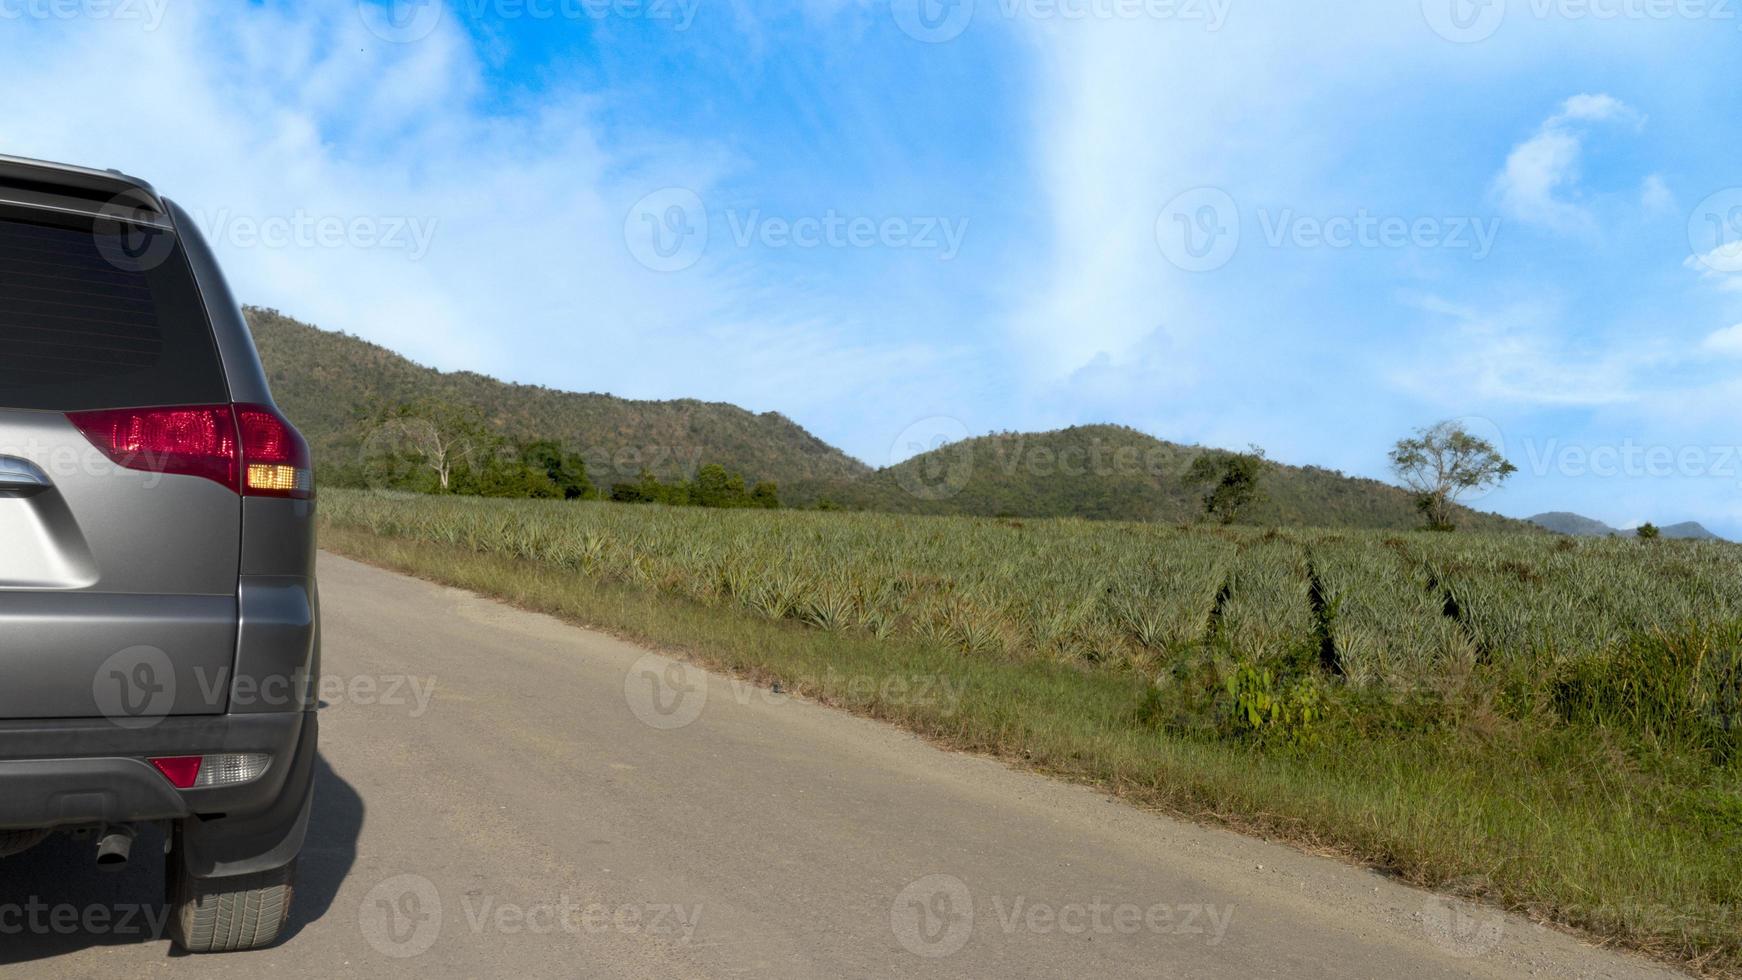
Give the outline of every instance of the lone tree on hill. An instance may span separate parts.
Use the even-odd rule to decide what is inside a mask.
[[[1635,529],[1636,537],[1642,540],[1653,540],[1658,539],[1661,535],[1661,530],[1651,522],[1645,522]]]
[[[442,493],[450,492],[456,471],[470,466],[492,448],[494,440],[478,410],[474,406],[449,403],[433,399],[419,399],[384,411],[375,421],[374,430],[365,441],[369,449],[400,455],[416,460],[418,465],[431,470]]]
[[[1516,469],[1491,443],[1470,433],[1457,421],[1445,421],[1417,431],[1415,436],[1399,440],[1388,456],[1393,470],[1408,488],[1415,493],[1418,507],[1426,517],[1430,530],[1455,530],[1455,504],[1460,496],[1474,490],[1500,486]]]
[[[1269,465],[1263,448],[1253,445],[1244,453],[1209,451],[1202,453],[1194,460],[1185,477],[1186,483],[1194,485],[1209,485],[1210,489],[1203,499],[1206,515],[1215,518],[1225,525],[1234,523],[1241,513],[1264,497],[1261,480]]]

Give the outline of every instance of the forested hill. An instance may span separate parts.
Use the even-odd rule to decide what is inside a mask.
[[[799,502],[825,499],[848,508],[918,513],[1049,517],[1076,516],[1103,519],[1179,522],[1201,518],[1204,489],[1183,479],[1194,460],[1207,450],[1160,440],[1134,429],[1113,425],[1089,425],[1042,433],[1001,433],[956,442],[875,473],[850,480],[807,481],[785,489],[782,497]],[[1267,525],[1412,529],[1424,523],[1411,495],[1399,487],[1316,467],[1275,464],[1263,476],[1264,497],[1241,515],[1241,522]],[[1534,530],[1525,522],[1460,508],[1459,526],[1487,530]]]
[[[634,479],[643,466],[661,477],[692,476],[697,465],[717,462],[753,480],[788,482],[857,477],[870,469],[778,413],[755,414],[733,405],[692,400],[642,401],[508,383],[473,372],[443,372],[417,364],[391,350],[350,335],[323,330],[263,308],[245,309],[278,403],[308,438],[325,473],[340,473],[359,458],[369,427],[363,420],[374,410],[424,398],[476,407],[496,433],[515,439],[553,439],[586,456],[596,482]]]

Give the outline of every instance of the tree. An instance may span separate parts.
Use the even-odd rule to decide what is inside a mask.
[[[1210,486],[1203,500],[1206,515],[1215,518],[1225,525],[1234,523],[1241,513],[1264,497],[1261,480],[1269,466],[1264,449],[1252,444],[1246,453],[1211,451],[1202,453],[1194,460],[1185,477],[1187,484]]]
[[[564,493],[542,468],[528,463],[517,447],[498,446],[483,455],[480,463],[455,470],[453,481],[453,492],[487,497],[510,498],[563,499]]]
[[[1417,499],[1417,505],[1427,519],[1429,529],[1449,531],[1455,529],[1455,506],[1458,498],[1471,491],[1499,486],[1517,469],[1490,443],[1470,433],[1457,421],[1444,421],[1417,431],[1416,435],[1399,440],[1389,454],[1392,469]]]
[[[538,440],[523,445],[519,452],[521,461],[528,467],[546,475],[564,500],[588,497],[593,494],[593,486],[588,477],[584,458],[578,454],[566,452],[558,442],[551,440]]]
[[[1645,540],[1655,540],[1660,538],[1661,532],[1659,528],[1649,521],[1640,525],[1635,532],[1638,539]]]
[[[705,507],[722,508],[747,506],[749,500],[742,477],[718,464],[709,464],[702,467],[697,473],[691,493],[694,504]]]
[[[384,413],[368,442],[409,456],[434,473],[441,492],[450,492],[456,468],[470,465],[490,449],[494,442],[476,408],[426,399],[403,404]]]
[[[777,484],[770,481],[762,481],[755,484],[750,491],[750,500],[752,506],[768,509],[776,509],[780,507]]]
[[[611,501],[626,503],[651,503],[654,499],[643,484],[637,483],[620,482],[612,485],[610,496]]]

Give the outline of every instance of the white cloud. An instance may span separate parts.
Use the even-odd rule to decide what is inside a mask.
[[[1742,357],[1742,323],[1710,333],[1702,342],[1701,347],[1706,351],[1727,356]]]
[[[1742,291],[1742,240],[1720,245],[1708,252],[1691,256],[1684,261],[1684,266],[1699,273],[1704,280],[1712,283],[1721,290],[1729,292]]]
[[[1574,95],[1564,102],[1560,111],[1546,122],[1545,126],[1557,126],[1574,121],[1587,122],[1630,121],[1643,126],[1644,117],[1617,99],[1606,94],[1586,94]]]
[[[1205,187],[1229,191],[1248,222],[1259,203],[1292,202],[1321,190],[1322,168],[1340,152],[1337,117],[1382,72],[1406,69],[1397,52],[1426,46],[1419,11],[1383,2],[1354,2],[1327,18],[1322,11],[1281,4],[1249,18],[1233,12],[1220,31],[1192,17],[1028,17],[1013,21],[1038,57],[1033,144],[1047,225],[1033,236],[1051,245],[1036,264],[1013,273],[1010,331],[1033,376],[1051,384],[1082,368],[1159,370],[1151,384],[1170,384],[1191,375],[1195,365],[1178,360],[1144,366],[1140,346],[1189,347],[1213,327],[1189,314],[1194,290],[1226,272],[1194,274],[1171,265],[1157,246],[1157,216],[1179,194]],[[1259,233],[1242,227],[1246,240]]]
[[[738,166],[730,147],[680,134],[608,139],[599,119],[611,111],[610,95],[556,85],[531,102],[491,94],[472,40],[451,16],[418,43],[390,44],[368,32],[353,0],[172,6],[160,29],[148,33],[123,20],[9,25],[0,37],[9,83],[0,90],[0,152],[124,169],[145,177],[192,212],[214,242],[240,299],[375,340],[425,363],[566,388],[648,398],[699,397],[788,412],[858,400],[897,364],[943,372],[935,349],[865,336],[804,287],[766,283],[745,256],[719,246],[682,274],[660,275],[637,263],[624,239],[625,215],[648,191],[679,185],[717,201]],[[345,242],[335,247],[262,247],[234,229],[299,216],[434,227],[428,255]]]
[[[1578,199],[1584,141],[1584,124],[1622,122],[1643,126],[1644,117],[1617,99],[1603,94],[1580,94],[1567,99],[1558,111],[1546,120],[1535,135],[1514,147],[1493,185],[1502,208],[1512,219],[1562,232],[1578,232],[1594,230],[1594,217]]]
[[[1660,174],[1651,174],[1642,181],[1640,196],[1641,209],[1649,216],[1657,216],[1672,213],[1676,210],[1676,198]]]
[[[1542,407],[1595,406],[1638,401],[1633,376],[1638,367],[1658,359],[1654,351],[1624,351],[1613,345],[1597,345],[1604,353],[1590,354],[1591,345],[1571,342],[1555,333],[1558,311],[1541,302],[1521,303],[1490,310],[1471,308],[1435,296],[1414,299],[1411,304],[1430,316],[1420,354],[1392,369],[1392,383],[1429,401],[1455,406],[1499,404]]]

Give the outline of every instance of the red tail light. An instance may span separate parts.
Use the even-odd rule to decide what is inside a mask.
[[[236,414],[241,434],[243,494],[255,496],[272,496],[306,499],[313,497],[312,461],[306,442],[293,426],[272,408],[258,405],[236,405]]]
[[[69,413],[68,417],[96,447],[121,467],[149,472],[204,477],[236,491],[239,478],[236,426],[231,405],[113,410]]]
[[[208,478],[244,495],[310,499],[313,495],[312,467],[307,443],[283,417],[266,405],[229,405],[110,410],[68,413],[68,417],[94,445],[118,465],[134,470]]]
[[[152,765],[158,769],[176,788],[185,789],[193,787],[198,777],[203,759],[199,755],[189,757],[176,757],[154,758],[150,760]]]

